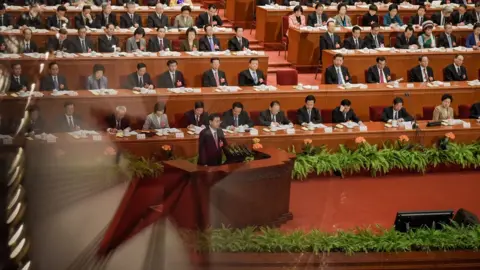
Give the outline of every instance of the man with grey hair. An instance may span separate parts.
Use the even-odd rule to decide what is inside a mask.
[[[117,106],[115,110],[115,113],[110,115],[106,118],[107,128],[107,132],[114,134],[115,134],[120,131],[129,131],[131,130],[130,125],[130,121],[126,116],[127,108],[124,106]]]
[[[96,28],[103,28],[107,26],[108,24],[112,24],[116,27],[118,26],[116,18],[116,14],[112,13],[112,8],[110,4],[108,3],[103,3],[102,6],[102,12],[95,17],[95,22],[94,24]]]
[[[431,19],[434,23],[435,24],[440,26],[444,26],[447,22],[451,22],[451,17],[450,17],[453,11],[453,8],[450,6],[445,6],[442,10],[441,12],[434,13],[431,18]]]

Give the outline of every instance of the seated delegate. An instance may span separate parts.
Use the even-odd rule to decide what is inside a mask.
[[[223,113],[221,127],[224,128],[231,130],[235,129],[237,127],[252,127],[254,124],[245,110],[243,104],[240,102],[234,102],[231,109]]]
[[[388,107],[384,108],[382,115],[382,120],[383,122],[387,122],[389,123],[395,120],[396,121],[400,122],[407,121],[412,121],[413,119],[403,106],[403,99],[399,97],[396,97],[393,101],[393,106]]]
[[[114,134],[115,134],[119,131],[130,131],[131,129],[130,125],[130,121],[128,117],[126,117],[127,108],[124,106],[117,106],[114,113],[108,116],[107,116],[105,120],[107,125],[107,132]]]
[[[91,75],[87,78],[87,84],[86,88],[89,90],[102,89],[107,89],[108,87],[108,81],[107,77],[104,76],[105,70],[104,66],[100,64],[95,64],[93,68],[93,74]]]
[[[342,54],[336,54],[334,57],[333,61],[333,65],[329,66],[325,71],[325,83],[328,84],[335,84],[342,85],[351,82],[351,78],[349,73],[348,68],[347,68],[343,66],[343,62],[344,58]]]
[[[311,123],[315,124],[322,123],[322,118],[320,112],[317,108],[314,107],[316,102],[316,98],[312,95],[308,95],[305,99],[305,105],[297,110],[296,116],[297,116],[297,123],[303,126],[307,125]]]
[[[271,126],[273,127],[283,125],[287,125],[291,123],[286,116],[284,112],[280,110],[280,102],[278,101],[271,101],[269,109],[266,110],[261,112],[259,118],[261,125],[266,126]]]
[[[157,102],[154,106],[153,112],[147,116],[144,124],[142,130],[147,130],[169,128],[168,117],[166,113],[166,107],[165,103],[161,102]]]
[[[335,123],[343,123],[347,122],[352,121],[352,122],[361,123],[360,119],[357,116],[354,111],[351,107],[351,101],[347,99],[345,99],[341,101],[340,106],[336,107],[332,112],[332,122]]]
[[[443,94],[441,98],[442,103],[440,105],[436,106],[433,112],[433,121],[440,121],[444,120],[453,119],[454,117],[454,112],[452,106],[451,108],[451,104],[453,101],[453,97],[449,94]]]

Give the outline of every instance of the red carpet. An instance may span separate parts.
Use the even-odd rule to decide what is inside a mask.
[[[362,177],[353,177],[342,179],[335,177],[323,177],[303,182],[292,182],[291,201],[290,209],[294,216],[293,220],[282,226],[284,230],[298,229],[320,229],[326,231],[334,231],[338,229],[351,229],[357,226],[364,226],[374,224],[379,224],[385,227],[392,227],[397,211],[426,210],[440,210],[464,208],[480,216],[480,172],[435,173],[423,176],[414,174],[402,176],[397,175],[378,178]]]

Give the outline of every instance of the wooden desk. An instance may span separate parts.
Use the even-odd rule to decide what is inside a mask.
[[[304,131],[299,126],[295,127],[297,133],[289,135],[285,131],[269,132],[263,131],[263,127],[257,127],[260,133],[256,136],[252,136],[248,133],[238,133],[232,134],[226,133],[226,137],[229,143],[252,145],[252,138],[259,138],[264,148],[278,148],[286,150],[293,145],[297,149],[301,149],[304,139],[312,139],[315,146],[326,145],[329,149],[337,150],[341,143],[350,147],[355,147],[354,139],[359,136],[364,137],[370,144],[378,144],[390,140],[397,140],[400,135],[407,135],[412,142],[422,143],[427,146],[431,146],[448,132],[453,132],[456,137],[455,142],[470,142],[480,139],[480,124],[473,120],[465,120],[471,122],[471,128],[465,129],[462,125],[433,127],[426,127],[426,121],[419,121],[419,130],[405,130],[401,128],[386,128],[382,122],[364,122],[368,129],[366,132],[360,132],[358,128],[352,129],[334,129],[333,133],[325,133],[323,129],[317,129],[313,131]],[[36,147],[43,145],[43,150],[59,148],[72,153],[79,151],[96,155],[102,155],[106,145],[114,145],[119,149],[143,156],[149,157],[160,153],[162,145],[170,145],[176,157],[192,157],[197,154],[198,144],[198,135],[190,135],[186,133],[184,138],[177,138],[173,135],[159,137],[155,135],[144,140],[137,140],[135,136],[117,138],[113,135],[104,134],[101,142],[93,141],[91,137],[83,139],[76,139],[65,133],[53,134],[58,137],[56,144],[49,144],[36,140],[27,142],[27,152],[29,146]]]
[[[47,74],[48,63],[55,61],[60,65],[60,74],[66,76],[67,82],[67,86],[71,89],[84,89],[86,85],[86,79],[92,72],[93,64],[100,64],[104,65],[109,82],[109,88],[122,88],[128,75],[136,71],[137,64],[141,62],[145,63],[155,85],[158,81],[158,76],[167,70],[166,64],[169,59],[176,59],[178,62],[178,70],[183,72],[187,87],[201,87],[202,73],[210,68],[210,59],[217,56],[191,56],[183,52],[180,57],[136,57],[132,55],[131,57],[88,57],[78,56],[74,58],[58,58],[51,54],[47,61],[24,56],[18,59],[4,59],[2,63],[8,66],[17,62],[21,64],[25,75],[39,82],[39,67],[40,63],[45,63],[45,69],[44,74]],[[220,69],[226,72],[227,80],[230,85],[238,85],[238,74],[242,71],[248,68],[250,58],[255,57],[259,58],[259,69],[263,70],[265,74],[268,67],[268,56],[238,56],[234,55],[224,56],[218,56],[221,60],[221,65]]]
[[[225,17],[232,21],[234,26],[240,26],[244,28],[250,28],[252,23],[254,19],[254,13],[256,5],[256,0],[231,0],[227,1],[226,0]]]
[[[375,60],[377,56],[385,56],[387,60],[387,64],[391,71],[392,77],[398,79],[403,77],[406,82],[408,79],[408,74],[409,70],[418,65],[418,57],[422,55],[428,56],[429,60],[429,65],[433,70],[435,80],[443,81],[443,69],[453,62],[454,55],[461,53],[455,51],[451,52],[440,52],[398,53],[393,53],[389,52],[373,54],[365,54],[357,52],[353,54],[346,54],[344,60],[344,64],[349,70],[353,83],[362,83],[366,82],[365,73],[368,68],[375,64]],[[464,57],[464,65],[467,70],[468,78],[472,80],[477,78],[480,58],[480,51],[473,51],[469,52],[461,52]],[[333,62],[334,52],[330,50],[324,50],[322,56],[322,74]],[[324,82],[325,78],[323,75],[322,79]]]
[[[282,17],[292,13],[293,7],[282,10],[277,10],[267,9],[263,6],[256,6],[256,18],[257,22],[256,31],[256,39],[262,42],[269,43],[277,43],[281,42],[281,33]],[[347,14],[350,16],[353,25],[357,24],[357,17],[362,16],[368,12],[368,8],[361,8],[352,6],[348,6]],[[399,17],[409,17],[415,14],[418,6],[414,6],[414,8],[405,9],[401,5],[399,8]],[[328,6],[324,12],[330,17],[334,17],[337,13],[337,7]],[[381,17],[386,14],[389,7],[383,6],[379,8],[378,13]],[[436,8],[427,8],[427,16],[431,16],[434,12],[438,12],[442,9]],[[306,16],[314,11],[314,8],[304,6],[303,8],[305,17]],[[469,9],[473,9],[473,6],[469,6]],[[379,23],[383,24],[383,20]]]
[[[146,27],[147,25],[147,20],[148,16],[155,11],[154,7],[143,6],[137,7],[136,12],[141,17],[143,26]],[[16,7],[12,8],[7,8],[7,12],[12,15],[12,22],[17,22],[19,17],[24,13],[28,11],[28,7]],[[75,7],[68,7],[67,10],[66,16],[70,21],[73,27],[74,25],[74,17],[81,13],[82,9]],[[50,7],[46,7],[41,15],[42,18],[42,22],[45,26],[47,18],[55,14],[57,8]],[[176,15],[180,14],[180,7],[174,9],[165,9],[164,14],[168,16],[169,20],[169,24],[173,24],[172,23]],[[120,24],[120,18],[122,14],[126,13],[126,8],[112,6],[112,12],[116,15],[117,23]],[[192,10],[191,15],[195,22],[197,17],[206,10],[197,5]],[[94,17],[101,13],[101,7],[92,6],[92,17]]]
[[[480,101],[480,89],[476,87],[470,87],[465,82],[454,83],[449,87],[431,88],[419,83],[414,84],[415,88],[407,88],[405,83],[400,83],[400,88],[392,89],[380,84],[369,84],[367,89],[342,90],[335,85],[320,85],[320,90],[296,90],[291,86],[279,86],[276,92],[258,92],[249,87],[244,87],[241,91],[234,93],[221,93],[214,91],[214,88],[202,88],[202,93],[194,93],[178,94],[168,93],[166,89],[157,89],[157,95],[134,95],[131,90],[120,89],[117,96],[96,96],[88,91],[78,91],[78,96],[73,97],[65,96],[53,97],[46,91],[44,97],[32,99],[32,103],[37,104],[41,110],[42,117],[48,120],[46,130],[54,131],[55,120],[63,111],[63,105],[65,101],[73,101],[75,105],[75,110],[82,118],[84,128],[100,130],[106,128],[104,117],[114,112],[116,106],[123,105],[127,107],[127,114],[130,119],[133,128],[141,128],[147,115],[152,112],[155,102],[160,101],[166,102],[170,126],[183,128],[181,118],[186,111],[192,109],[195,101],[204,101],[205,110],[211,113],[215,112],[222,113],[230,109],[233,102],[241,101],[246,111],[250,113],[254,121],[259,120],[253,113],[266,110],[272,100],[278,100],[284,112],[293,111],[293,115],[289,120],[295,120],[295,111],[304,105],[304,98],[310,94],[315,95],[317,101],[315,106],[331,117],[331,111],[344,99],[349,99],[358,117],[364,121],[369,121],[369,106],[391,106],[393,99],[398,96],[404,98],[404,106],[410,114],[422,120],[423,107],[439,105],[442,94],[449,93],[453,95],[454,99],[452,106],[458,115],[458,106],[464,104],[469,105]],[[15,98],[7,96],[0,98],[0,114],[6,118],[17,118],[16,123],[23,114],[26,103],[26,98]]]
[[[33,39],[39,47],[41,52],[45,51],[47,47],[48,38],[53,36],[57,33],[55,31],[51,31],[47,33],[34,33],[32,37],[32,41]],[[222,49],[226,50],[228,47],[228,40],[235,36],[235,31],[229,32],[216,32],[215,35],[219,40]],[[115,34],[119,39],[119,44],[124,52],[125,51],[126,43],[127,39],[133,36],[133,31],[125,32],[116,30]],[[166,38],[174,42],[177,40],[186,40],[186,31],[179,31],[177,32],[166,32]],[[97,51],[98,49],[98,38],[104,34],[104,32],[100,30],[94,32],[92,31],[86,35],[91,38]],[[9,37],[13,41],[16,39],[23,39],[21,33],[17,30],[6,32],[0,32],[4,37]],[[156,38],[157,32],[155,29],[151,29],[145,36],[148,45],[148,39],[152,38]],[[70,37],[79,35],[76,29],[69,29],[69,35]],[[205,31],[199,29],[197,32],[197,39],[199,39],[205,35]],[[178,42],[178,48],[173,47],[174,50],[180,50]]]
[[[288,61],[294,65],[299,67],[312,66],[317,66],[320,55],[320,37],[327,31],[321,30],[309,31],[305,30],[301,30],[298,28],[291,28],[289,31]],[[454,35],[456,36],[458,44],[464,46],[467,36],[472,33],[472,29],[465,29],[454,26]],[[395,44],[391,44],[390,42],[392,38],[403,32],[403,30],[396,31],[389,28],[382,29],[381,32],[384,36],[385,47],[395,47]],[[342,42],[351,35],[351,30],[349,29],[338,27],[336,33],[339,35]],[[434,34],[438,37],[440,33],[445,32],[442,28],[437,27],[434,31]],[[361,37],[363,38],[371,32],[370,29],[362,30]],[[421,33],[421,29],[416,27],[415,31],[417,35]],[[309,54],[305,53],[305,51],[314,52]],[[328,64],[330,62],[323,62]]]

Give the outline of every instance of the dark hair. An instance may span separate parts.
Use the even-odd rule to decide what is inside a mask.
[[[60,5],[60,6],[57,7],[57,12],[58,12],[62,11],[67,12],[67,10],[65,6]]]
[[[93,67],[93,73],[96,73],[97,71],[101,71],[105,72],[105,69],[103,65],[101,64],[95,64]]]
[[[405,32],[410,31],[414,32],[414,29],[412,25],[409,25],[405,28]]]
[[[138,63],[137,66],[137,70],[141,69],[142,68],[146,68],[147,67],[146,64],[142,63]]]
[[[335,54],[333,59],[335,59],[339,57],[343,59],[344,57],[342,54],[338,53],[336,54]]]
[[[473,25],[473,30],[475,30],[475,29],[480,27],[480,22],[476,22],[478,23],[475,23],[474,27]]]
[[[4,3],[0,3],[0,10],[5,10],[6,8]]]
[[[372,4],[369,6],[369,10],[378,11],[378,7],[376,5]]]
[[[59,31],[59,35],[60,34],[68,35],[68,33],[67,29],[63,28],[62,27]]]
[[[277,100],[275,100],[270,103],[270,107],[272,107],[276,105],[280,106],[280,102]]]
[[[293,12],[295,13],[297,11],[301,11],[303,14],[303,7],[302,9],[301,5],[298,5],[294,7]]]
[[[315,96],[311,95],[307,95],[305,99],[305,103],[307,103],[309,101],[313,101],[315,104],[316,100]]]
[[[210,59],[210,63],[214,63],[212,62],[216,60],[220,61],[221,60],[217,57],[214,57]]]
[[[67,106],[73,105],[75,104],[71,101],[66,101],[64,104],[64,108],[68,107]]]
[[[54,61],[55,62],[50,62],[48,66],[49,68],[50,69],[51,69],[53,65],[58,65],[58,63]]]
[[[178,66],[178,62],[175,60],[171,59],[167,61],[167,67],[168,67],[172,64],[177,64]]]
[[[476,7],[480,7],[480,1],[476,1],[475,6]]]
[[[207,26],[208,27],[214,27],[210,24],[205,24],[203,28],[206,33]]]
[[[250,58],[249,61],[250,64],[252,61],[259,61],[258,58]]]
[[[160,101],[156,103],[155,103],[154,107],[154,111],[152,112],[156,113],[158,111],[164,111],[165,114],[166,112],[166,104],[164,102]]]
[[[460,56],[464,57],[463,56],[462,54],[456,54],[454,58],[455,59],[459,57]]]
[[[208,7],[209,11],[211,9],[217,9],[216,5],[214,4],[209,4]]]
[[[324,7],[324,5],[322,3],[318,2],[317,3],[315,6],[315,9],[318,9],[320,7]]]
[[[328,21],[327,22],[327,27],[328,27],[330,23],[336,24],[335,23],[335,22],[330,20]]]
[[[345,106],[351,106],[351,101],[348,99],[343,99],[340,104],[340,105]]]
[[[181,11],[182,14],[183,12],[184,11],[189,11],[190,14],[192,10],[191,10],[190,6],[184,5],[186,6],[182,6],[180,11]]]
[[[378,28],[381,26],[379,24],[374,22],[374,24],[373,22],[371,26],[372,30],[374,28]]]
[[[395,105],[399,103],[403,103],[403,99],[400,97],[395,97],[393,101],[394,106]]]
[[[192,32],[196,35],[197,34],[195,29],[193,27],[189,27],[186,31],[186,35],[188,38],[188,34],[191,32]]]
[[[26,28],[22,31],[23,33],[24,35],[26,31],[31,31],[29,32],[33,33],[32,29],[28,27]]]
[[[342,7],[346,7],[344,8],[347,9],[347,5],[344,3],[340,3],[337,7],[337,12],[339,12]]]
[[[11,64],[11,68],[12,70],[15,66],[20,65],[22,65],[18,62],[13,63]]]
[[[243,29],[243,27],[239,26],[235,26],[234,29],[235,33],[236,32],[240,29]]]
[[[361,31],[361,28],[359,26],[355,26],[352,28],[352,32],[354,32],[358,30]]]
[[[460,4],[458,8],[462,7],[466,9],[467,9],[467,6],[464,4]],[[478,2],[478,1],[477,0],[477,2]]]
[[[424,5],[420,5],[417,10],[418,13],[418,9],[419,10],[421,9],[426,10],[426,7]]]
[[[237,108],[241,108],[243,111],[243,104],[240,102],[234,102],[232,105],[232,109]]]
[[[138,27],[136,30],[135,28],[134,35],[141,34],[143,38],[145,36],[145,32],[143,28],[142,27]]]
[[[110,24],[111,25],[115,27],[115,25],[114,24],[109,22],[106,26],[106,28],[109,28]]]
[[[40,110],[38,106],[39,105],[34,104],[32,106],[31,104],[28,108],[28,112],[31,113],[34,111],[38,111]]]
[[[91,6],[89,5],[85,5],[84,7],[83,5],[82,11],[84,11],[90,9],[91,11]]]
[[[79,34],[80,30],[84,29],[85,31],[86,29],[86,27],[85,26],[82,26],[78,27],[77,31]]]
[[[388,11],[392,11],[393,9],[397,9],[398,11],[398,6],[395,4],[391,4],[388,9]]]
[[[453,98],[451,94],[445,93],[447,94],[443,94],[441,98],[441,101],[443,101],[447,99],[450,99],[451,102],[453,102]]]
[[[386,61],[386,58],[384,56],[380,56],[376,58],[376,62],[378,63],[382,61]]]
[[[194,107],[195,109],[200,108],[204,108],[204,104],[203,101],[197,101],[194,103]]]
[[[215,118],[221,118],[220,114],[216,113],[213,113],[209,115],[209,121],[214,121]]]
[[[157,27],[156,31],[157,29],[157,32],[161,29],[165,30],[165,28],[163,27]]]
[[[135,2],[131,1],[128,1],[126,4],[126,6],[133,5],[135,5]]]
[[[422,55],[418,57],[418,61],[421,62],[423,58],[424,57],[428,57],[426,55]]]

